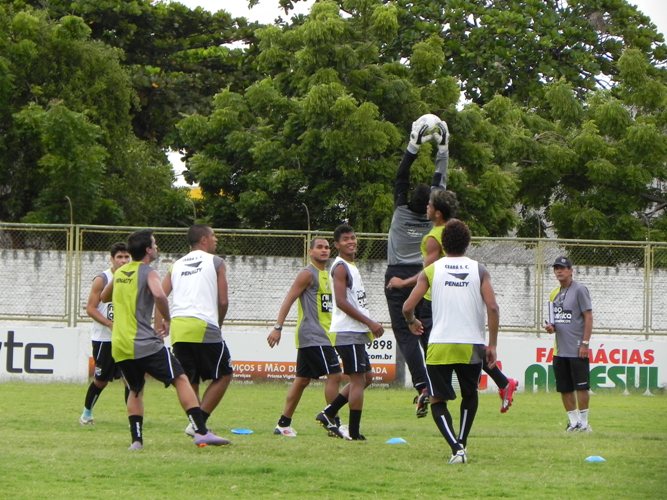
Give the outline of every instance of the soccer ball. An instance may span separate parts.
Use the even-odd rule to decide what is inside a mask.
[[[422,138],[422,142],[428,142],[434,139],[433,133],[439,133],[439,128],[436,126],[442,121],[437,115],[431,114],[424,114],[415,121],[413,125],[413,133],[418,132],[424,124],[428,127]]]

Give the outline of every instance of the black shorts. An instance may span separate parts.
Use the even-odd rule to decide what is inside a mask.
[[[311,346],[298,349],[296,364],[296,376],[304,378],[315,379],[325,375],[340,373],[342,371],[336,350],[331,346]]]
[[[163,347],[160,351],[144,358],[124,360],[117,363],[121,371],[127,385],[130,390],[137,394],[143,389],[145,382],[145,375],[148,374],[157,380],[162,381],[166,388],[173,383],[174,379],[184,374],[184,370],[179,362],[167,348]]]
[[[588,358],[554,356],[553,361],[553,366],[556,383],[556,392],[565,393],[573,392],[577,390],[590,390],[590,363]]]
[[[458,364],[436,365],[427,365],[427,372],[429,380],[428,384],[430,395],[438,399],[446,401],[456,399],[456,393],[452,384],[452,374],[456,373],[462,397],[466,398],[477,392],[479,379],[482,367],[482,363],[474,364]]]
[[[95,364],[94,378],[99,381],[112,381],[112,380],[121,378],[121,373],[112,356],[111,343],[110,341],[92,341],[92,351]]]
[[[230,352],[224,341],[216,343],[199,343],[179,342],[172,344],[172,351],[181,364],[191,384],[198,384],[203,381],[210,380],[218,380],[224,376],[233,374],[233,370]]]
[[[365,344],[352,344],[350,345],[336,346],[335,348],[343,363],[343,373],[348,375],[358,373],[366,373],[371,371],[371,366],[368,354],[365,347]]]

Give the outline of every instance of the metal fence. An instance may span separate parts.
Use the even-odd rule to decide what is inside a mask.
[[[501,331],[541,333],[549,291],[558,285],[550,266],[558,255],[567,254],[574,263],[575,279],[589,287],[594,305],[594,331],[598,333],[640,335],[667,335],[667,243],[507,238],[474,238],[468,255],[486,265],[490,272],[501,310]],[[115,241],[125,241],[129,233],[137,229],[130,227],[0,224],[0,320],[57,322],[73,326],[88,319],[85,308],[91,280],[109,265],[108,249]],[[306,262],[309,239],[316,235],[331,238],[331,233],[216,229],[219,241],[218,253],[226,258],[231,302],[226,324],[269,325],[274,322],[279,307],[296,274]],[[359,233],[357,261],[368,295],[371,315],[386,325],[390,324],[383,290],[386,265],[386,234]],[[155,228],[155,235],[161,257],[153,264],[162,276],[166,273],[170,264],[188,251],[185,228]],[[288,317],[288,323],[296,320],[295,306]]]

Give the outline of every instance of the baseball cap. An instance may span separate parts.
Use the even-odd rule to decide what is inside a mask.
[[[573,267],[569,259],[563,256],[558,256],[560,257],[557,257],[553,264],[553,267],[565,267],[569,268]]]

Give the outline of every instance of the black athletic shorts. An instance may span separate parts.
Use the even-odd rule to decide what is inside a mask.
[[[111,345],[111,341],[92,341],[92,351],[95,364],[94,377],[97,380],[106,382],[121,378],[121,373],[112,356]]]
[[[233,374],[233,370],[230,352],[224,341],[216,343],[199,343],[179,342],[172,344],[172,351],[181,364],[191,384],[198,384],[202,381],[209,380],[218,380],[224,376]]]
[[[590,363],[588,358],[553,356],[553,366],[556,383],[556,392],[565,393],[573,392],[577,390],[590,390],[589,378],[590,368]]]
[[[371,366],[368,354],[365,347],[365,344],[353,344],[349,345],[337,346],[335,348],[343,363],[343,374],[366,373],[371,372]]]
[[[482,363],[470,364],[461,364],[427,365],[428,383],[428,387],[430,395],[438,399],[446,401],[456,399],[456,394],[452,382],[452,374],[456,373],[461,393],[463,397],[470,396],[478,390],[478,383],[482,367]]]
[[[334,347],[330,346],[314,346],[299,348],[297,353],[296,368],[296,376],[304,378],[317,379],[321,376],[338,373],[342,371],[338,356]]]
[[[124,360],[117,363],[120,368],[124,379],[128,388],[136,394],[139,394],[145,385],[145,375],[148,374],[157,380],[162,381],[166,388],[173,383],[174,379],[183,374],[184,370],[179,362],[167,348],[163,347],[160,351],[147,357],[136,359]]]

